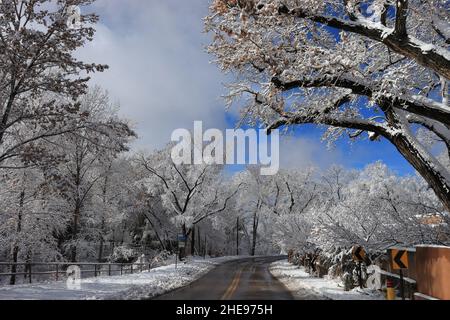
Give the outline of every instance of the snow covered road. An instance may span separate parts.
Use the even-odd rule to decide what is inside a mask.
[[[249,257],[223,257],[210,259],[195,259],[186,264],[178,264],[176,270],[174,264],[157,268],[144,272],[131,275],[83,279],[79,289],[69,289],[65,281],[49,283],[0,287],[0,300],[135,300],[150,299],[186,286],[198,279],[203,277],[217,266],[227,262],[241,260],[244,265],[248,265]],[[382,294],[356,289],[346,293],[337,280],[317,278],[313,277],[301,269],[289,263],[285,260],[275,262],[270,265],[270,273],[282,283],[291,291],[295,299],[302,300],[364,300],[383,299]],[[236,290],[236,299],[245,298],[245,292],[239,295],[240,290]],[[254,272],[258,269],[253,266],[245,272]],[[258,292],[254,292],[254,297],[258,296]],[[246,279],[244,271],[242,279]],[[218,280],[213,274],[214,281]]]
[[[293,300],[293,297],[289,290],[279,281],[270,274],[269,269],[272,262],[283,259],[283,257],[273,256],[275,257],[253,257],[225,263],[216,268],[200,279],[187,286],[156,298],[160,300],[234,300],[240,301],[245,300],[257,301],[270,300]]]
[[[201,277],[218,265],[225,262],[238,259],[243,257],[222,257],[224,258],[202,259],[196,259],[186,264],[179,264],[175,270],[175,265],[170,265],[153,269],[148,271],[131,275],[121,276],[91,278],[82,280],[80,289],[74,290],[68,288],[66,282],[61,281],[52,283],[12,286],[0,287],[0,300],[113,300],[119,299],[130,300],[135,300],[148,299],[184,286]]]

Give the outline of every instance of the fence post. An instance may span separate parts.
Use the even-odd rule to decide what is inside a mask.
[[[94,277],[97,277],[97,264],[94,264]]]
[[[123,264],[120,264],[120,274],[122,277],[123,273]]]
[[[29,267],[29,283],[32,284],[32,265],[30,262]]]
[[[131,274],[133,274],[133,264],[130,265],[131,270]]]
[[[60,280],[59,279],[59,266],[60,265],[56,264],[56,281]]]
[[[108,275],[111,276],[111,264],[109,264],[108,267]]]

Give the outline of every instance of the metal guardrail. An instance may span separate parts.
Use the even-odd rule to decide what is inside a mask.
[[[50,276],[48,280],[52,280],[59,281],[61,277],[66,275],[67,268],[71,266],[76,266],[80,267],[80,272],[82,277],[87,278],[97,277],[103,275],[112,276],[137,273],[150,270],[152,266],[152,263],[80,263],[76,262],[72,263],[66,262],[61,262],[45,263],[41,262],[23,263],[16,263],[0,262],[0,267],[6,267],[10,269],[15,266],[17,271],[17,269],[22,269],[23,271],[0,273],[0,284],[2,279],[3,278],[8,277],[25,276],[30,284],[33,283],[34,276]],[[45,270],[35,270],[39,267]]]
[[[380,270],[380,274],[385,276],[389,278],[393,278],[400,279],[400,276],[397,274],[389,272],[384,270]],[[403,277],[403,279],[404,281],[409,283],[413,285],[416,285],[417,281],[414,279],[406,277]]]

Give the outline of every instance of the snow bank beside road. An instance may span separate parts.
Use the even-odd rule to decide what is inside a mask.
[[[317,278],[312,276],[303,269],[291,264],[286,260],[274,262],[270,268],[270,272],[284,284],[293,294],[297,299],[306,300],[311,299],[310,296],[317,295],[323,299],[340,300],[383,300],[384,298],[380,292],[367,289],[355,289],[349,292],[344,291],[343,287],[337,279]],[[309,291],[309,296],[304,293]],[[318,297],[313,297],[313,299],[318,299]]]
[[[238,259],[243,257],[224,257],[209,259],[195,259],[186,264],[180,263],[176,270],[174,264],[131,275],[121,276],[91,278],[82,280],[80,290],[69,290],[65,282],[57,282],[53,283],[0,287],[0,300],[92,300],[96,299],[101,300],[116,300],[120,299],[129,300],[138,300],[151,298],[170,291],[187,285],[204,275],[217,265],[225,262]]]

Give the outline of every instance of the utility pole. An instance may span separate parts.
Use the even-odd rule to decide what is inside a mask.
[[[202,241],[200,231],[200,227],[197,228],[198,242],[198,255],[201,256],[202,254]]]
[[[175,257],[176,257],[175,262],[175,269],[177,269],[178,260],[179,250],[179,242],[177,238],[177,249]]]
[[[207,251],[207,237],[205,234],[204,245],[204,259],[206,259]]]
[[[239,256],[239,217],[237,217],[236,232],[236,255]]]
[[[195,235],[196,237],[195,230],[196,228],[195,225],[192,229],[191,238],[191,256],[195,256],[195,244],[196,240],[195,237],[196,239]]]

